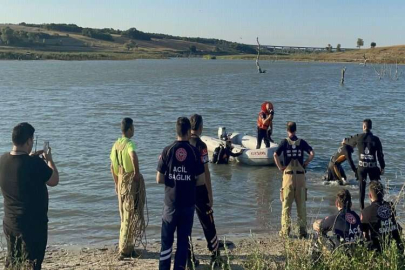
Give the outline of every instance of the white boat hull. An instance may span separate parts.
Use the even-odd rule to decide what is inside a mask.
[[[256,165],[258,166],[275,165],[273,155],[279,145],[272,143],[270,144],[270,148],[265,147],[264,143],[262,143],[262,147],[259,149],[255,149],[257,141],[256,137],[236,133],[231,135],[230,139],[233,147],[232,152],[237,153],[243,150],[243,154],[235,158],[238,162],[249,165]],[[207,136],[202,136],[201,138],[207,145],[208,151],[213,152],[217,147],[221,145],[225,145],[224,141],[219,139]]]

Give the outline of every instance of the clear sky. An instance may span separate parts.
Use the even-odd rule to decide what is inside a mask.
[[[355,47],[357,38],[363,38],[366,47],[373,41],[381,46],[405,44],[405,0],[336,0],[332,1],[296,0],[250,0],[246,1],[232,0],[119,0],[112,1],[100,0],[0,0],[0,23],[74,23],[83,27],[128,29],[134,27],[141,31],[193,37],[216,38],[250,44],[254,44],[257,36],[262,44],[277,45],[324,46],[330,43],[334,47],[339,43],[344,47]]]

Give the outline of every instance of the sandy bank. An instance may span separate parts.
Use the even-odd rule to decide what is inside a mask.
[[[61,247],[49,246],[46,253],[43,265],[43,269],[75,269],[79,270],[118,269],[158,269],[160,242],[149,243],[146,250],[139,250],[140,258],[133,258],[120,261],[117,257],[117,246],[91,247],[79,247],[75,246],[67,247]],[[231,269],[245,269],[243,265],[256,250],[274,261],[279,261],[283,260],[282,255],[283,245],[278,236],[272,235],[257,235],[257,236],[242,238],[227,238],[227,243],[229,243],[229,249],[220,251],[224,260],[229,260]],[[210,255],[206,247],[205,241],[198,239],[193,239],[196,258],[200,261],[200,266],[196,269],[209,269]],[[0,251],[0,267],[4,268],[5,251]]]

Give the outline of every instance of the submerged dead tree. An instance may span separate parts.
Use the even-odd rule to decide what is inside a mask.
[[[363,66],[366,67],[368,59],[367,59],[365,54],[364,53],[363,58],[364,62],[363,60]]]
[[[257,50],[258,52],[256,60],[256,65],[259,73],[265,73],[266,71],[267,70],[262,70],[259,64],[260,50],[260,44],[257,36],[257,40],[258,48]]]
[[[396,60],[395,65],[394,67],[394,64],[390,64],[392,61],[384,59],[379,63],[377,63],[372,66],[379,79],[380,80],[381,80],[386,77],[394,81],[397,81],[402,73],[398,70],[398,60]]]
[[[345,78],[346,67],[344,67],[341,71],[341,82],[339,83],[344,84]]]

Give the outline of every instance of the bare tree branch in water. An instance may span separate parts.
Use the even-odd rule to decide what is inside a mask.
[[[393,62],[392,61],[388,61],[384,57],[380,63],[373,64],[372,67],[380,80],[386,77],[394,81],[397,81],[402,73],[398,71],[398,61],[396,58],[395,64],[389,64]],[[395,69],[394,71],[392,70]]]
[[[364,63],[363,61],[363,66],[366,67],[368,59],[367,59],[365,54],[363,55]]]
[[[260,50],[260,44],[257,36],[258,49],[257,50],[258,52],[256,60],[256,65],[259,73],[265,73],[266,71],[267,70],[262,70],[259,64]]]

